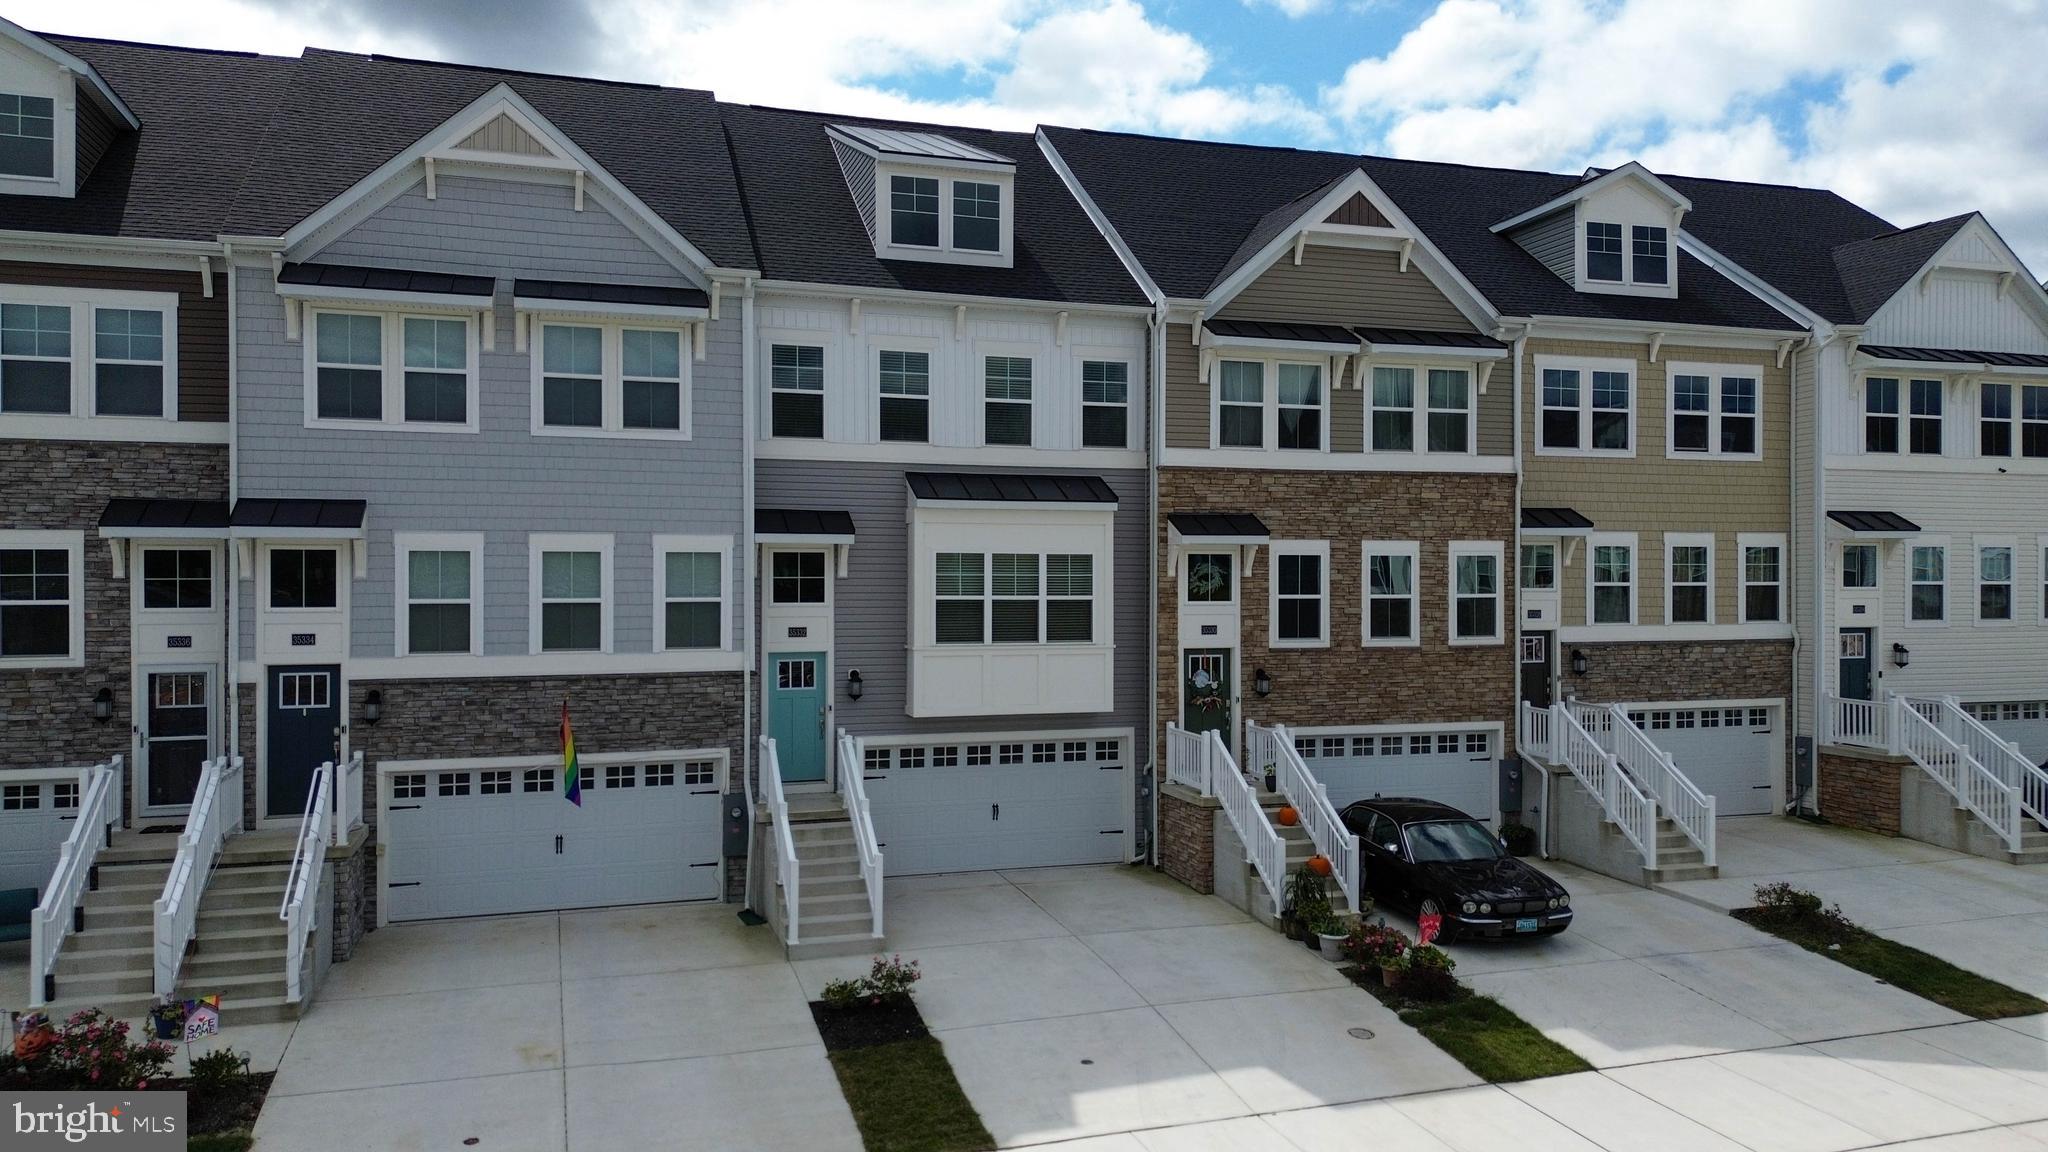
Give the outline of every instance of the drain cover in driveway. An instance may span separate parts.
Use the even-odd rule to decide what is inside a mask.
[[[1375,1038],[1375,1034],[1372,1030],[1362,1027],[1352,1027],[1347,1030],[1348,1035],[1355,1039],[1364,1040],[1370,1040]]]

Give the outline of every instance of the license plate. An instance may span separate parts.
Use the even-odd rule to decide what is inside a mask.
[[[1518,932],[1533,932],[1539,930],[1540,922],[1538,918],[1530,917],[1523,917],[1516,920],[1514,929]]]

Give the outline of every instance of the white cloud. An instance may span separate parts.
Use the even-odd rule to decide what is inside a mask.
[[[1255,8],[1263,6],[1274,8],[1291,19],[1297,19],[1322,10],[1328,6],[1328,0],[1243,0],[1246,6]]]

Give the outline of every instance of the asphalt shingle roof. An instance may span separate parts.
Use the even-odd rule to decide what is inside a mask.
[[[1126,305],[1147,304],[1141,290],[1047,161],[1030,134],[856,119],[746,105],[722,104],[727,136],[743,186],[763,276],[779,280],[1050,301]],[[960,143],[1015,160],[1014,265],[1009,269],[878,258],[827,136],[826,127],[846,124],[942,134]]]
[[[1839,246],[1834,253],[1850,310],[1843,317],[1844,322],[1865,323],[1967,223],[1973,214],[1967,213]]]

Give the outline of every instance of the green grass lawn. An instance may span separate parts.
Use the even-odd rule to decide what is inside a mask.
[[[1758,915],[1759,909],[1738,909],[1732,914],[1752,926],[1962,1014],[1980,1019],[1996,1019],[2048,1012],[2047,1001],[1968,971],[1930,954],[1851,925],[1832,928],[1817,921]]]
[[[833,1052],[829,1055],[868,1152],[980,1152],[996,1145],[961,1089],[937,1038],[923,1037]]]
[[[1417,1003],[1381,986],[1373,975],[1352,968],[1351,977],[1397,1013],[1402,1022],[1415,1029],[1479,1077],[1493,1083],[1520,1081],[1592,1070],[1592,1066],[1572,1051],[1550,1039],[1494,998],[1476,994],[1460,986],[1457,998],[1441,1003]]]

